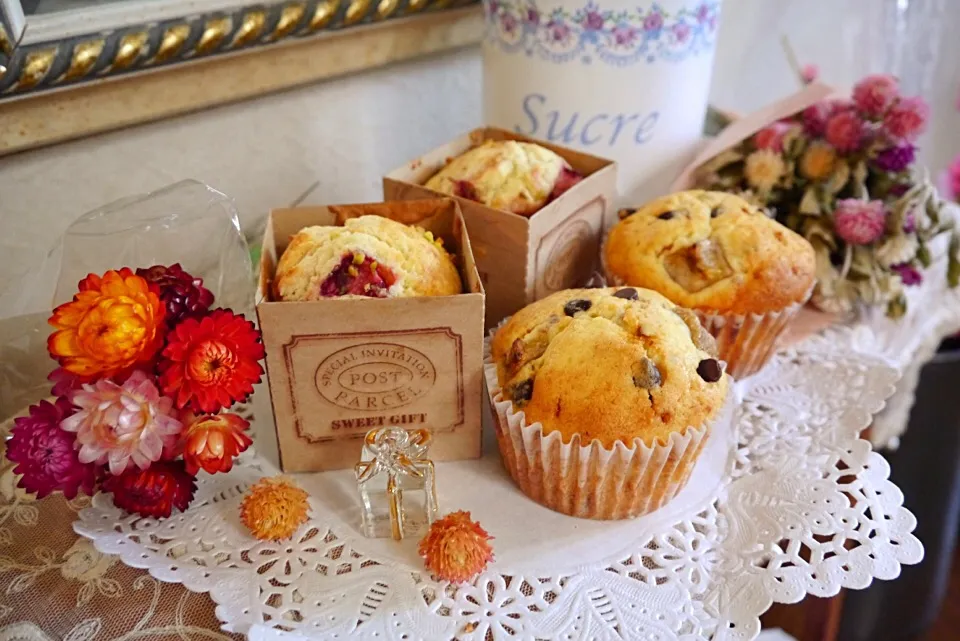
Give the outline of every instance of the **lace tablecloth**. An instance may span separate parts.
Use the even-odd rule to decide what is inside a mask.
[[[730,422],[713,435],[689,485],[669,506],[645,518],[619,522],[581,521],[550,512],[523,497],[504,473],[494,446],[482,460],[438,465],[441,510],[469,509],[495,537],[496,562],[472,584],[456,587],[425,576],[412,541],[369,540],[360,535],[355,484],[349,471],[298,477],[312,495],[312,517],[288,544],[254,541],[238,521],[238,504],[245,486],[273,469],[262,457],[247,454],[230,474],[201,478],[197,501],[188,511],[161,522],[124,515],[99,495],[74,526],[102,552],[119,555],[126,565],[147,569],[152,576],[212,595],[225,630],[247,633],[253,639],[308,637],[322,639],[549,639],[750,640],[759,633],[759,616],[774,602],[797,602],[807,594],[829,596],[844,588],[864,588],[875,578],[895,579],[902,564],[919,562],[923,550],[912,533],[916,521],[902,505],[902,494],[888,479],[888,464],[858,436],[892,393],[899,374],[882,359],[858,348],[873,341],[869,327],[833,327],[780,353],[762,373],[738,384]]]
[[[143,641],[171,639],[184,639],[212,641],[239,641],[240,635],[217,632],[220,626],[214,613],[214,607],[207,595],[192,593],[180,585],[163,583],[142,570],[123,565],[119,558],[99,552],[91,541],[78,535],[72,527],[79,510],[89,507],[91,501],[83,496],[69,502],[57,494],[40,500],[16,487],[17,478],[9,461],[0,457],[0,639],[7,641]],[[5,437],[9,431],[9,423],[0,429],[0,435]]]

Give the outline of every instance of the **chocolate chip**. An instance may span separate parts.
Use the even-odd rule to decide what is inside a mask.
[[[613,296],[619,298],[627,300],[637,300],[639,297],[637,290],[633,288],[625,288],[619,290],[613,294]]]
[[[566,315],[572,317],[577,313],[586,311],[590,309],[592,305],[592,301],[585,299],[575,299],[565,303],[563,310]]]
[[[710,216],[711,218],[715,218],[719,216],[722,213],[720,207],[716,207],[711,210]]]
[[[622,220],[636,213],[637,209],[633,208],[623,208],[618,211],[618,216],[620,220]]]
[[[594,271],[584,285],[584,288],[590,289],[597,288],[603,288],[607,286],[606,280],[604,276],[599,272]]]
[[[654,362],[647,357],[643,357],[634,365],[632,374],[634,385],[639,388],[650,389],[658,387],[662,384],[662,377],[661,373]]]
[[[698,375],[705,381],[711,383],[719,381],[723,375],[723,370],[718,360],[711,358],[700,361],[697,370]]]
[[[532,378],[519,383],[514,387],[513,394],[513,399],[516,401],[520,401],[524,402],[528,401],[532,398],[534,382]]]
[[[668,220],[672,219],[675,215],[675,212],[671,211],[667,211],[658,215],[657,217],[662,220]]]

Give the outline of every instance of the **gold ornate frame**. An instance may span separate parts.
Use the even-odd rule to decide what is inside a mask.
[[[84,135],[181,113],[442,50],[476,44],[483,33],[477,0],[289,0],[114,29],[108,32],[89,33],[49,42],[15,44],[0,20],[0,155]],[[126,108],[116,109],[118,98]]]

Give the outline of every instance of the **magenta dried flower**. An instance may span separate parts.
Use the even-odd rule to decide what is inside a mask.
[[[878,74],[868,76],[855,85],[853,92],[853,100],[860,112],[869,117],[876,118],[882,117],[887,110],[892,106],[899,96],[898,81],[894,76]]]
[[[923,279],[922,274],[916,267],[909,263],[901,263],[903,264],[894,265],[890,268],[899,275],[902,282],[905,286],[916,286],[921,284]]]
[[[59,428],[60,422],[74,413],[74,409],[66,398],[60,398],[54,403],[43,401],[30,407],[28,415],[15,419],[11,436],[7,443],[6,457],[17,464],[13,471],[21,476],[18,486],[42,498],[54,492],[61,491],[67,499],[74,499],[80,491],[92,496],[97,476],[97,466],[79,462],[75,435]]]
[[[156,265],[146,269],[137,269],[136,274],[158,287],[160,298],[166,309],[166,323],[172,327],[186,318],[199,317],[206,313],[215,300],[212,292],[203,286],[203,279],[193,276],[184,270],[178,262],[170,266]]]
[[[900,172],[905,170],[914,162],[916,153],[916,147],[908,143],[887,148],[878,152],[873,161],[874,165],[880,170],[890,172]]]
[[[838,236],[846,242],[851,244],[864,245],[869,244],[879,239],[884,233],[886,218],[886,213],[883,202],[877,200],[865,201],[854,199],[838,200],[834,215],[834,225]]]

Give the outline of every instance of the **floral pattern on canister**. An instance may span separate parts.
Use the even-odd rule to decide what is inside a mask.
[[[533,0],[484,0],[487,42],[500,47],[507,52],[521,52],[557,63],[576,61],[586,64],[598,61],[620,67],[638,63],[679,62],[697,54],[713,52],[719,19],[720,1],[691,2],[690,6],[676,11],[667,11],[659,4],[627,10],[605,10],[593,1],[574,11],[561,8],[543,12]]]

